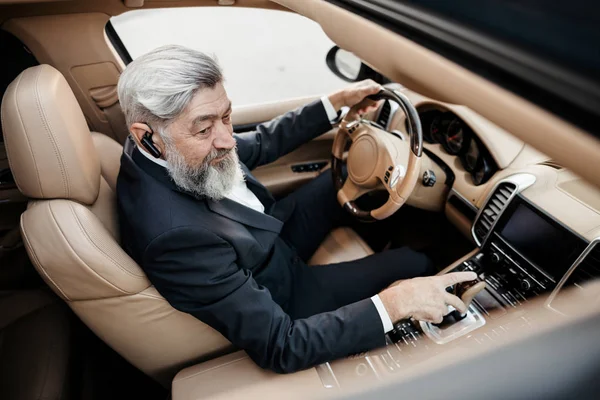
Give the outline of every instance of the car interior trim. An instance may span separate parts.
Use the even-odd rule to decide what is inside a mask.
[[[133,61],[132,57],[114,28],[111,21],[109,20],[106,25],[105,30],[108,37],[113,47],[125,65],[127,65]]]
[[[507,206],[516,195],[535,183],[536,179],[535,175],[526,173],[518,173],[505,178],[496,183],[488,195],[486,199],[476,216],[472,226],[471,233],[478,246],[482,247],[494,229],[494,227],[499,220]],[[509,197],[505,205],[497,215],[485,237],[480,240],[475,233],[475,226],[486,206],[498,188],[502,183],[513,183],[516,187]]]
[[[562,277],[546,301],[545,306],[554,311],[562,315],[566,315],[562,311],[552,306],[553,302],[564,288],[565,284],[571,277],[574,272],[582,263],[594,249],[594,248],[600,244],[600,236],[595,238],[588,244],[584,250],[575,261],[569,269]]]
[[[466,199],[462,194],[453,188],[451,190],[451,195],[458,197],[466,206],[476,213],[479,211],[479,208]]]
[[[452,169],[436,154],[428,148],[423,148],[423,152],[445,172],[446,176],[444,183],[448,186],[451,187],[454,185],[455,175]]]

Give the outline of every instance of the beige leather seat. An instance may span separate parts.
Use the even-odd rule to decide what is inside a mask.
[[[175,310],[152,286],[142,270],[119,246],[115,188],[122,146],[102,134],[90,133],[81,110],[64,77],[51,66],[41,65],[24,70],[8,88],[2,103],[2,122],[10,165],[19,189],[32,200],[21,218],[21,230],[29,256],[40,274],[50,286],[98,336],[139,369],[167,386],[181,368],[232,350],[231,344],[217,332],[190,315]],[[326,249],[318,251],[312,262],[318,264],[343,261],[372,254],[369,248],[353,231],[342,229],[332,234],[326,241]]]

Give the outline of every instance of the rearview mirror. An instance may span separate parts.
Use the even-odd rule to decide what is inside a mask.
[[[348,82],[355,82],[367,79],[371,79],[381,84],[389,83],[389,80],[365,64],[356,56],[352,53],[342,49],[335,45],[328,53],[326,57],[326,63],[333,73],[340,78]]]

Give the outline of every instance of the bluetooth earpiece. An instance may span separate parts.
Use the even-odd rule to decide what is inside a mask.
[[[152,155],[156,158],[160,158],[161,156],[161,152],[156,146],[153,142],[152,139],[153,132],[151,127],[146,122],[146,124],[150,130],[150,132],[146,132],[143,136],[140,142],[141,142],[142,146]]]

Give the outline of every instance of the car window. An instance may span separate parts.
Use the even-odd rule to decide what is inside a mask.
[[[157,47],[167,44],[179,44],[191,47],[216,57],[223,69],[226,89],[234,105],[246,105],[312,95],[321,95],[343,87],[347,84],[329,70],[325,62],[326,54],[334,44],[325,34],[317,23],[302,16],[288,12],[272,10],[241,8],[200,7],[156,10],[134,10],[110,19],[116,32],[133,59]]]

